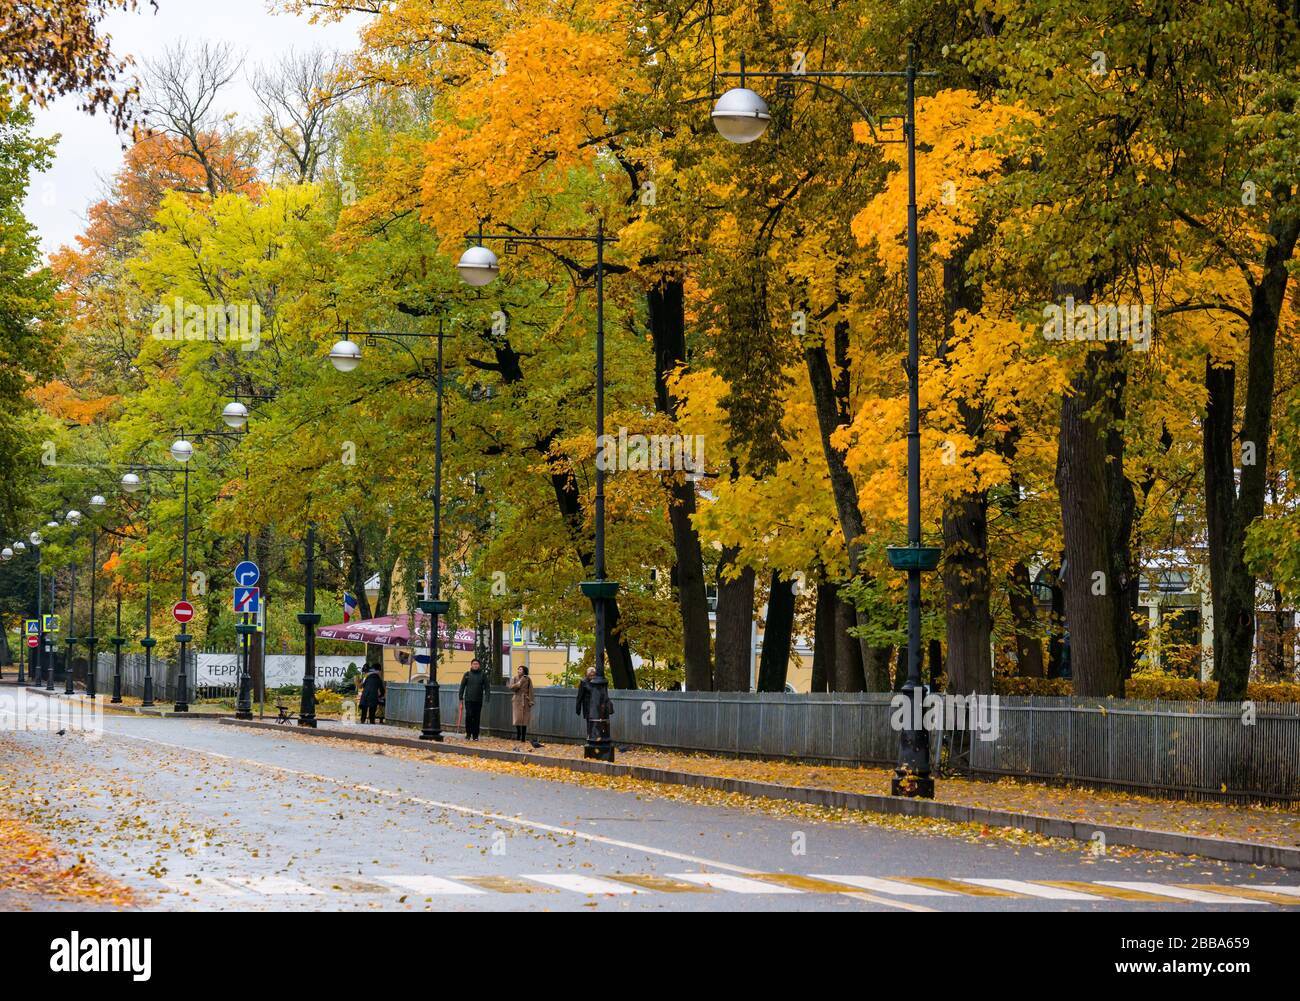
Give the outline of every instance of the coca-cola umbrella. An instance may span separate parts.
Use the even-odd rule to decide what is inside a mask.
[[[430,617],[419,611],[409,614],[392,615],[319,627],[316,635],[322,639],[400,647],[427,647]],[[473,651],[476,647],[476,632],[470,628],[460,628],[451,638],[445,620],[439,620],[439,645],[445,650]]]

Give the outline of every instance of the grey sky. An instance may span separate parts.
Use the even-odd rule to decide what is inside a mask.
[[[134,55],[138,65],[186,39],[230,42],[245,55],[245,75],[231,85],[223,103],[229,111],[252,118],[257,112],[257,105],[244,76],[258,65],[271,63],[290,51],[317,47],[345,52],[355,49],[358,30],[365,20],[359,16],[339,24],[312,24],[306,19],[271,11],[269,0],[159,0],[157,14],[144,2],[136,14],[115,14],[105,22],[116,53]],[[87,208],[101,196],[106,184],[122,163],[122,137],[115,133],[106,115],[91,116],[77,110],[78,98],[66,97],[36,112],[36,132],[41,135],[62,134],[57,160],[49,172],[35,177],[26,203],[27,216],[40,231],[43,251],[47,253],[71,242],[82,229]]]

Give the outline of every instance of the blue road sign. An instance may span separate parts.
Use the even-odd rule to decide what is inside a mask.
[[[56,614],[45,614],[43,617],[43,624],[42,631],[46,633],[56,633],[60,632],[60,617]]]
[[[27,619],[25,622],[25,635],[32,636],[40,634],[40,622],[36,619]]]
[[[244,587],[238,587],[233,588],[233,609],[236,613],[247,614],[255,614],[259,612],[260,598],[259,588],[254,586]]]
[[[515,619],[512,623],[512,638],[511,642],[513,647],[522,647],[524,643],[523,623],[522,619]]]
[[[260,577],[260,570],[255,562],[248,560],[244,560],[239,563],[235,569],[234,574],[235,583],[242,587],[251,587],[257,584]]]

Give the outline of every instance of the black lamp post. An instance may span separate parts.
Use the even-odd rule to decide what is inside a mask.
[[[152,607],[151,582],[151,563],[149,549],[151,530],[151,509],[152,491],[147,491],[144,504],[145,520],[145,634],[140,643],[145,655],[142,697],[142,707],[148,708],[154,706],[154,691],[152,671],[152,650],[157,643],[151,634]],[[121,486],[126,493],[132,494],[140,490],[144,485],[139,475],[135,472],[128,472],[122,477]],[[158,471],[174,472],[165,467],[138,467]]]
[[[169,450],[173,459],[183,464],[183,526],[182,543],[181,602],[187,601],[189,580],[188,569],[189,489],[189,463],[193,454],[193,446],[185,439],[183,430],[180,438],[173,442]],[[187,657],[188,645],[194,637],[183,627],[176,637],[178,648],[178,671],[175,703],[173,709],[177,713],[189,712],[188,695],[188,666]]]
[[[42,638],[43,642],[43,658],[45,662],[45,691],[54,693],[54,672],[56,653],[56,638],[57,632],[53,630],[46,630]],[[52,572],[50,580],[50,614],[52,618],[58,618],[55,612],[56,586],[55,576]],[[42,628],[44,625],[44,616],[42,616]]]
[[[433,503],[434,513],[431,554],[430,582],[425,599],[418,601],[418,608],[429,618],[429,669],[426,677],[420,740],[442,741],[438,668],[440,657],[439,625],[442,619],[449,612],[450,602],[441,598],[442,430],[443,426],[444,374],[444,341],[448,335],[444,328],[445,314],[439,312],[439,328],[436,333],[358,332],[344,331],[344,339],[335,344],[329,355],[332,364],[341,372],[350,372],[360,364],[361,348],[350,338],[354,336],[363,337],[368,348],[380,341],[397,344],[405,349],[419,368],[420,361],[400,337],[434,338],[437,342],[434,481]]]
[[[298,720],[298,726],[317,728],[315,709],[315,628],[320,621],[321,616],[315,612],[315,524],[310,522],[306,538],[305,597],[305,610],[296,617],[304,627],[305,651],[305,667]]]
[[[87,675],[84,693],[87,698],[94,699],[97,694],[97,649],[98,639],[95,625],[97,592],[96,587],[98,563],[97,558],[97,546],[99,534],[98,526],[92,522],[91,527],[90,605],[89,634],[82,639],[88,650],[88,662]],[[98,511],[105,507],[106,499],[101,495],[95,494],[89,501],[92,510]]]
[[[70,568],[70,582],[68,612],[68,630],[65,642],[65,682],[64,695],[73,695],[75,691],[73,681],[73,654],[76,641],[75,634],[76,566],[74,562]]]
[[[500,273],[496,255],[482,244],[486,241],[502,241],[507,254],[514,253],[520,243],[586,242],[594,244],[596,252],[594,267],[588,271],[561,257],[566,266],[581,276],[590,274],[594,277],[597,300],[596,317],[596,440],[598,455],[596,466],[594,580],[581,582],[581,590],[593,603],[595,623],[595,664],[597,672],[592,693],[594,715],[589,724],[584,757],[613,762],[614,747],[610,737],[608,682],[605,672],[605,640],[606,602],[616,595],[619,583],[606,579],[605,540],[605,463],[603,453],[606,444],[604,422],[605,369],[603,308],[605,265],[604,258],[605,246],[617,241],[605,234],[602,218],[594,235],[559,235],[525,234],[485,235],[481,231],[468,237],[475,242],[462,256],[456,268],[468,285],[479,287],[489,284]]]
[[[121,622],[122,602],[121,585],[119,581],[116,591],[115,629],[110,641],[114,648],[114,669],[111,704],[120,704],[122,700],[122,686],[123,658],[122,647],[126,640],[122,633]]]
[[[770,122],[768,107],[761,97],[744,86],[746,76],[777,79],[779,93],[791,92],[795,83],[807,84],[841,98],[863,117],[877,142],[899,142],[879,137],[876,118],[850,94],[829,85],[826,80],[877,78],[903,79],[906,83],[906,108],[902,123],[908,186],[908,363],[909,412],[907,436],[908,454],[908,544],[888,547],[887,554],[892,567],[908,573],[908,675],[902,691],[916,711],[907,713],[907,722],[901,732],[898,765],[890,786],[892,795],[933,798],[934,786],[930,770],[930,738],[918,705],[925,692],[921,677],[921,573],[937,568],[941,550],[921,544],[920,495],[918,292],[918,254],[915,164],[915,82],[918,77],[935,77],[938,73],[917,71],[914,61],[914,45],[908,45],[906,68],[900,71],[845,71],[745,72],[743,57],[740,72],[720,74],[725,77],[739,77],[740,86],[720,96],[711,116],[717,129],[729,141],[748,144],[761,136]]]

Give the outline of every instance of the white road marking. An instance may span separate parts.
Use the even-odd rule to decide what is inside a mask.
[[[237,897],[247,896],[245,892],[230,885],[219,878],[204,875],[199,883],[193,878],[170,878],[160,880],[163,884],[176,891],[189,894],[200,894],[207,891],[214,891],[224,896]]]
[[[1300,886],[1283,885],[1273,884],[1263,884],[1244,883],[1236,885],[1242,888],[1247,889],[1256,889],[1284,895],[1300,897]]]
[[[481,889],[436,876],[380,876],[376,880],[417,894],[432,895],[454,894],[459,895],[480,895],[484,893]]]
[[[898,882],[892,880],[868,876],[846,875],[830,875],[814,874],[814,878],[830,880],[878,892],[906,896],[954,897],[959,895],[950,892],[922,886]]]
[[[631,885],[582,875],[560,874],[524,874],[523,878],[582,894],[638,894],[644,892]]]
[[[321,895],[321,891],[295,879],[279,876],[266,876],[244,877],[231,876],[226,878],[231,882],[258,893],[266,895]]]
[[[1029,896],[1057,900],[1102,901],[1108,899],[1099,895],[1085,893],[1064,888],[1040,885],[1032,882],[1012,879],[988,878],[959,878],[960,882],[1004,890]]]
[[[745,894],[798,894],[800,891],[793,888],[727,874],[713,873],[671,873],[670,877],[676,879],[726,891]]]
[[[1149,882],[1098,881],[1099,885],[1110,886],[1123,889],[1133,890],[1201,903],[1257,905],[1267,906],[1266,902],[1237,897],[1187,888]]]

